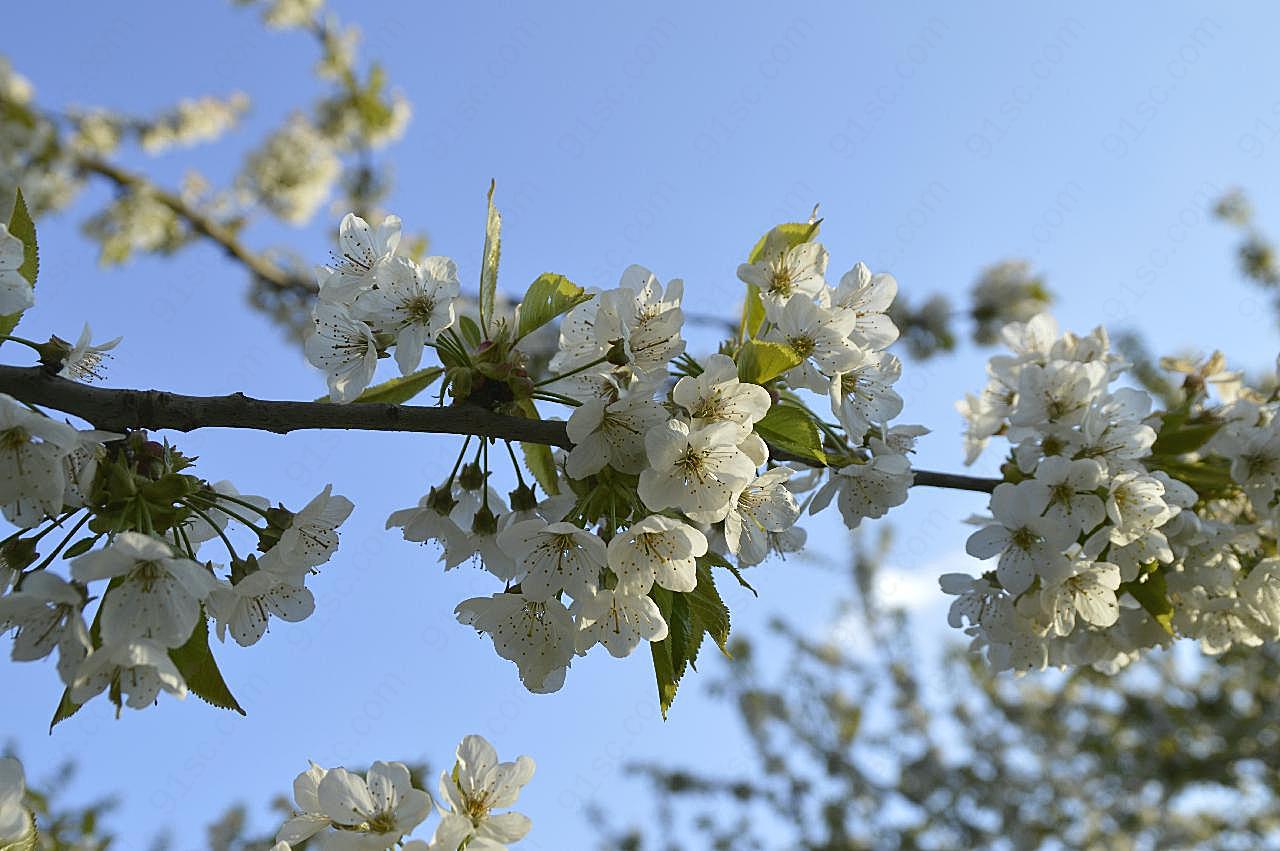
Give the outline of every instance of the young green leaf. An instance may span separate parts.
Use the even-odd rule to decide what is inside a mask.
[[[408,375],[400,376],[367,388],[355,399],[353,403],[370,403],[405,404],[430,387],[445,371],[439,367],[430,367],[418,370]],[[327,402],[330,398],[327,395],[316,400],[318,402]]]
[[[748,339],[739,350],[737,355],[738,377],[740,381],[762,385],[801,363],[804,359],[787,343],[763,341]]]
[[[811,223],[786,223],[776,226],[759,239],[748,255],[748,263],[755,263],[780,256],[789,249],[812,240],[817,235],[822,219]]]
[[[826,465],[827,460],[823,451],[820,433],[810,414],[801,408],[790,405],[774,405],[762,420],[756,423],[755,430],[770,445],[800,457]]]
[[[517,327],[517,338],[522,338],[582,303],[594,297],[562,275],[544,272],[529,286],[519,308],[519,319]]]
[[[485,238],[480,275],[479,302],[481,327],[487,337],[494,333],[493,318],[495,304],[498,269],[501,248],[500,243],[501,217],[493,203],[496,181],[492,181],[489,190]]]
[[[739,333],[741,339],[755,338],[759,333],[765,318],[764,301],[760,290],[755,284],[748,284],[746,297],[743,307],[742,326]]]
[[[201,616],[191,636],[185,644],[169,651],[169,656],[186,682],[189,691],[213,706],[232,710],[242,715],[246,714],[226,685],[208,644],[208,626],[206,618]]]
[[[550,447],[542,444],[522,443],[521,447],[526,465],[544,491],[551,496],[560,494],[554,458]],[[521,414],[530,419],[541,419],[533,400],[523,399],[517,404]]]
[[[472,349],[477,349],[481,344],[483,340],[483,336],[478,325],[470,316],[464,315],[458,316],[458,326],[461,332],[463,338]]]
[[[710,635],[717,646],[726,657],[732,658],[727,648],[730,629],[730,614],[715,586],[709,563],[703,559],[699,559],[696,568],[697,584],[694,590],[685,595],[694,618],[694,622],[699,632],[697,640],[700,644],[702,634]],[[696,657],[695,646],[691,661]]]

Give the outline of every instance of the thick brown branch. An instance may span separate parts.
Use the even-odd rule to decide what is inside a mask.
[[[198,397],[153,390],[105,389],[60,378],[39,367],[0,366],[0,391],[26,403],[51,408],[80,418],[100,429],[119,432],[128,429],[166,429],[185,431],[213,427],[246,429],[282,433],[307,429],[345,429],[473,435],[567,447],[571,446],[563,422],[533,420],[496,414],[476,406],[432,407],[365,403],[344,405],[315,402],[257,400],[239,393],[224,396]]]
[[[59,378],[41,367],[0,366],[0,391],[31,405],[47,407],[82,419],[100,429],[119,432],[128,429],[170,429],[184,432],[202,428],[235,428],[281,433],[311,429],[365,430],[472,435],[571,448],[564,422],[534,420],[497,414],[476,406],[431,407],[362,403],[343,405],[315,402],[258,400],[239,393],[213,397],[190,396],[154,390],[107,389]],[[914,484],[990,493],[1000,480],[916,470]],[[777,460],[805,460],[771,447],[771,452]]]

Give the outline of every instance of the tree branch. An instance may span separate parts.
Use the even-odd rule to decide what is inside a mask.
[[[51,408],[87,421],[102,430],[120,432],[130,429],[166,429],[186,432],[202,428],[235,428],[281,433],[312,429],[364,430],[469,435],[571,448],[564,422],[536,420],[498,414],[474,405],[439,407],[360,403],[341,405],[320,402],[258,400],[240,393],[211,397],[190,396],[155,390],[105,389],[60,378],[42,367],[0,366],[0,391],[28,404]],[[920,470],[916,470],[914,484],[990,493],[1000,480]],[[771,455],[780,460],[803,460],[771,447]]]

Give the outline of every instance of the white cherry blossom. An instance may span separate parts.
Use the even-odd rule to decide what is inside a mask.
[[[654,584],[672,591],[689,592],[697,586],[696,559],[706,554],[708,547],[707,539],[701,531],[681,521],[660,515],[650,515],[618,533],[609,543],[607,549],[608,567],[618,576],[619,588],[631,594],[646,594]]]
[[[791,528],[799,517],[800,509],[793,495],[785,486],[794,472],[786,467],[777,467],[758,476],[739,493],[724,521],[724,535],[729,551],[736,555],[740,564],[744,566],[756,565],[763,561],[769,552],[770,534],[782,533]]]
[[[467,735],[459,745],[453,771],[441,772],[439,797],[450,805],[448,810],[437,804],[441,819],[429,846],[422,844],[423,851],[456,851],[463,846],[480,851],[505,851],[507,845],[523,838],[532,826],[527,816],[513,812],[494,814],[493,810],[514,806],[522,788],[532,777],[536,766],[531,758],[523,755],[513,762],[500,763],[493,746],[480,735]]]
[[[344,496],[333,495],[330,483],[293,517],[289,526],[272,549],[284,565],[303,570],[314,568],[328,561],[336,550],[339,543],[337,529],[350,515],[354,507],[352,502]]]
[[[606,562],[606,545],[596,534],[562,521],[549,523],[541,518],[515,523],[498,534],[498,544],[517,564],[523,576],[521,590],[531,600],[544,601],[563,591],[575,598],[592,594],[597,587],[600,573]]]
[[[576,627],[566,607],[554,598],[543,601],[530,600],[525,594],[509,592],[465,600],[454,610],[459,621],[489,635],[499,656],[517,664],[522,682],[534,693],[547,693],[559,690],[564,683],[566,670],[574,655]]]
[[[60,376],[83,381],[101,380],[104,376],[102,364],[103,360],[110,357],[106,353],[115,348],[123,338],[119,337],[96,345],[91,342],[91,326],[86,322],[77,341],[70,349],[59,372]]]
[[[402,222],[398,216],[388,216],[375,228],[354,213],[347,213],[340,223],[339,251],[332,266],[322,266],[317,271],[320,299],[334,303],[351,305],[359,294],[369,289],[380,280],[380,274],[393,257],[401,237]]]
[[[1044,612],[1052,617],[1053,631],[1060,636],[1068,636],[1075,627],[1077,615],[1092,626],[1102,628],[1111,626],[1119,618],[1119,606],[1116,594],[1121,582],[1120,571],[1116,565],[1105,562],[1079,561],[1072,563],[1068,575],[1046,582],[1040,593],[1041,603]]]
[[[739,382],[737,364],[730,358],[721,354],[713,354],[703,362],[703,372],[697,376],[685,376],[678,380],[672,392],[672,399],[688,413],[695,428],[723,421],[749,427],[764,417],[768,412],[772,403],[769,392],[759,385]]]
[[[24,847],[25,843],[34,837],[36,828],[33,814],[23,805],[26,789],[23,767],[17,759],[10,757],[0,758],[0,847],[17,849]]]
[[[361,294],[355,303],[354,314],[366,322],[377,332],[393,335],[395,339],[395,358],[402,374],[409,374],[418,368],[425,344],[432,342],[455,322],[455,302],[461,290],[455,263],[450,258],[434,256],[417,263],[407,258],[397,257],[389,261],[376,287]]]
[[[316,304],[313,314],[315,329],[303,346],[309,362],[325,372],[331,400],[340,404],[354,401],[371,382],[377,366],[378,348],[372,331],[366,323],[353,318],[345,307],[322,301]]]
[[[102,637],[105,642],[126,642],[132,639],[145,639],[165,647],[178,647],[187,641],[201,616],[201,604],[217,585],[213,574],[204,566],[186,558],[176,557],[168,543],[137,532],[122,532],[104,549],[87,553],[71,560],[72,577],[82,583],[119,577],[120,582],[105,593],[100,612]]]
[[[91,652],[78,668],[70,692],[71,701],[81,705],[106,690],[114,682],[118,682],[122,693],[127,696],[126,705],[139,710],[153,703],[161,690],[181,699],[187,695],[187,685],[163,646],[146,639],[132,639],[106,643]]]
[[[603,644],[611,655],[617,658],[628,656],[643,641],[655,642],[664,640],[668,633],[668,626],[654,600],[642,593],[633,593],[620,586],[613,589],[601,589],[594,595],[575,602],[570,612],[576,617],[579,629],[576,648],[579,653],[584,653],[597,643]]]
[[[1071,527],[1042,516],[1046,504],[1041,490],[1003,482],[995,488],[991,498],[991,510],[996,522],[985,526],[970,536],[966,543],[966,551],[975,558],[986,559],[999,555],[997,577],[1004,588],[1016,595],[1026,591],[1038,575],[1053,574],[1061,570],[1065,557],[1061,552],[1073,540],[1074,534]]]
[[[566,457],[566,471],[572,479],[584,479],[608,466],[618,471],[630,474],[640,473],[647,464],[645,456],[645,436],[649,430],[667,419],[666,410],[648,394],[642,393],[612,401],[602,398],[588,398],[572,412],[566,426],[569,439],[575,444]]]
[[[757,287],[767,304],[785,304],[794,294],[799,294],[804,298],[811,298],[816,296],[824,289],[828,255],[821,243],[805,242],[786,249],[772,256],[764,257],[754,263],[739,265],[736,276],[743,282]]]
[[[863,348],[874,350],[883,350],[897,340],[900,332],[886,313],[897,294],[898,287],[895,277],[886,273],[872,274],[869,268],[860,262],[842,276],[831,297],[831,309],[853,312],[855,319],[854,326],[850,334],[854,343]]]
[[[71,682],[78,667],[91,648],[89,633],[82,616],[85,597],[79,589],[60,577],[45,571],[39,571],[26,577],[19,591],[0,597],[0,632],[11,629],[15,631],[11,656],[15,661],[31,661],[47,657],[55,647],[60,651],[57,666],[60,677],[67,683]]]
[[[702,428],[692,428],[681,420],[673,420],[649,430],[645,440],[646,450],[651,467],[640,474],[639,495],[650,510],[657,511],[676,507],[698,522],[713,522],[723,519],[730,509],[733,496],[755,476],[756,464],[738,448],[747,435],[743,428],[731,422],[721,422]]]

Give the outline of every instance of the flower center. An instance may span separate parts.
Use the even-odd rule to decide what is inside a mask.
[[[816,346],[815,341],[810,337],[806,335],[799,335],[788,340],[790,345],[800,357],[807,358],[814,350]]]
[[[31,435],[26,429],[19,426],[0,432],[0,448],[9,451],[17,450],[29,442]]]
[[[435,308],[435,299],[425,295],[416,295],[404,304],[404,310],[411,323],[424,325],[429,323]]]

